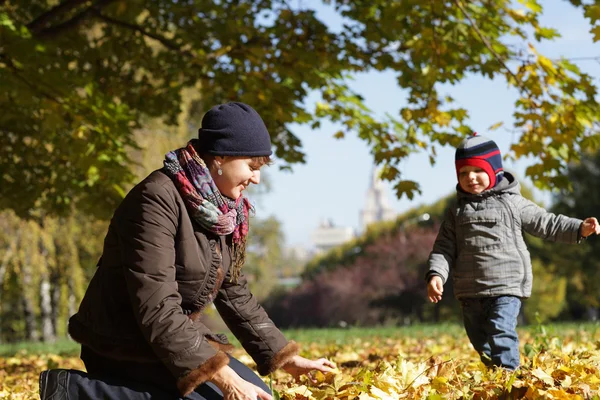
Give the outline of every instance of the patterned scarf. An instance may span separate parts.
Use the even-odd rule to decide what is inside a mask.
[[[185,147],[167,153],[164,162],[164,171],[174,181],[175,185],[183,199],[190,216],[205,229],[219,236],[233,234],[233,255],[231,280],[236,282],[245,259],[246,240],[249,226],[249,214],[254,211],[248,199],[242,196],[235,200],[230,199],[221,195],[205,163],[197,153],[193,145],[196,140],[192,139]]]

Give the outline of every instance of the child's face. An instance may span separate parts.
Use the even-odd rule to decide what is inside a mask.
[[[459,171],[459,183],[461,188],[465,191],[472,194],[479,194],[486,190],[490,184],[490,179],[487,173],[482,169],[478,167],[472,166],[462,166]]]

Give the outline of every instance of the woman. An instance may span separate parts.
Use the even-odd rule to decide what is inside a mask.
[[[212,302],[227,325],[256,363],[260,374],[266,375],[281,367],[295,377],[313,370],[327,371],[335,365],[326,359],[309,360],[299,356],[297,343],[285,339],[250,292],[242,270],[251,206],[242,193],[251,184],[259,184],[261,167],[270,162],[271,148],[270,137],[263,121],[255,110],[243,103],[229,103],[213,107],[203,118],[198,139],[166,155],[163,169],[154,172],[132,189],[114,213],[104,243],[103,254],[78,311],[69,321],[69,334],[82,345],[81,357],[90,375],[60,370],[42,373],[40,383],[42,399],[49,398],[62,387],[79,397],[125,398],[152,397],[176,398],[180,396],[201,399],[271,399],[268,388],[252,371],[227,354],[227,338],[213,333],[198,320],[204,309]]]

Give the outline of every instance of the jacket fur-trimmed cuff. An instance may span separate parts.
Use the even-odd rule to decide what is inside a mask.
[[[289,362],[291,359],[293,357],[299,353],[299,345],[294,341],[289,341],[287,345],[285,346],[266,363],[262,365],[258,366],[257,370],[261,375],[265,376],[273,372]]]
[[[191,372],[177,380],[177,386],[179,391],[184,397],[191,393],[196,387],[212,378],[217,371],[229,363],[229,358],[227,354],[219,350],[216,355],[212,357]]]

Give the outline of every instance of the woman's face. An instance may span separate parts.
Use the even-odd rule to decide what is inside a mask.
[[[240,197],[243,191],[251,184],[260,184],[260,169],[263,164],[259,159],[244,157],[216,156],[214,160],[214,170],[211,169],[211,174],[216,185],[222,195],[230,198],[236,200]],[[222,175],[217,174],[220,167]]]

